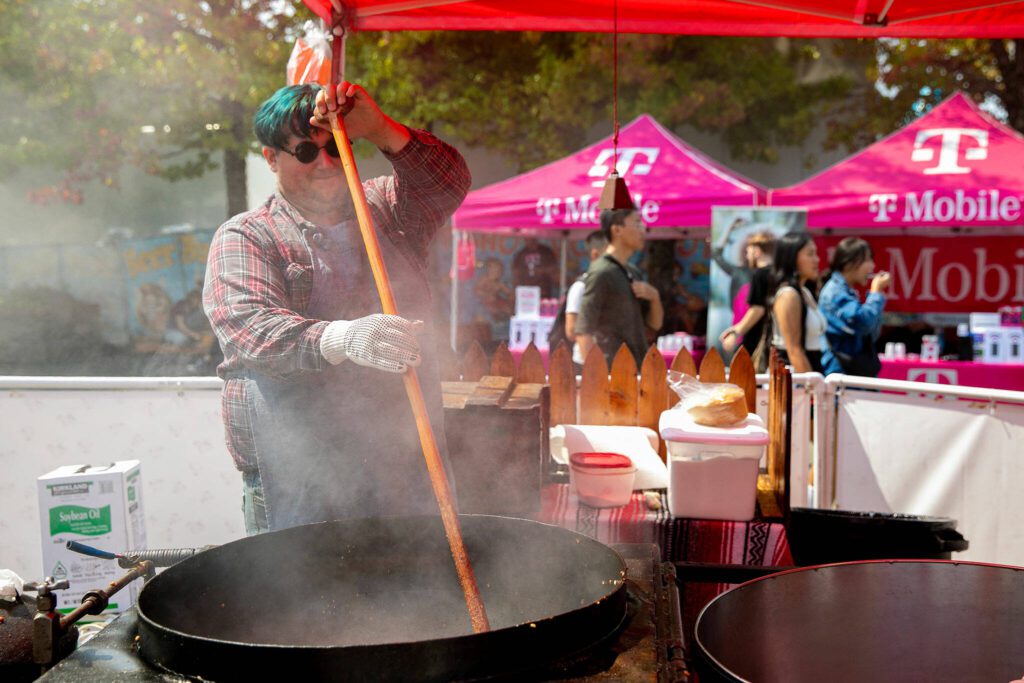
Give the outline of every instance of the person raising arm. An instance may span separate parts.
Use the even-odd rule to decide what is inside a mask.
[[[875,377],[881,369],[874,346],[881,328],[882,314],[886,301],[885,293],[891,282],[891,275],[883,270],[871,278],[875,265],[871,248],[867,242],[860,238],[850,237],[844,239],[837,245],[830,265],[832,273],[822,290],[819,303],[828,325],[827,334],[829,349],[822,355],[825,374],[834,373]],[[855,287],[867,286],[870,278],[869,293],[862,303]]]

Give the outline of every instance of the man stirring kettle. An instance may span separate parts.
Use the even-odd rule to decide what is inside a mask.
[[[277,180],[277,191],[259,207],[230,219],[213,235],[203,295],[204,308],[225,355],[217,373],[223,378],[222,411],[228,448],[243,476],[243,509],[248,534],[336,518],[437,512],[414,420],[400,373],[415,365],[438,447],[447,464],[440,385],[425,259],[431,239],[464,198],[472,179],[459,151],[429,133],[404,126],[385,115],[361,86],[343,82],[333,94],[316,85],[288,86],[277,91],[256,112],[254,126],[263,156]],[[344,116],[348,137],[373,142],[392,164],[393,174],[363,183],[401,317],[383,315],[340,160],[327,120],[327,107],[352,109]]]

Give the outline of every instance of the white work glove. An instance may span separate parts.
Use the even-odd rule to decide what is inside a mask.
[[[331,322],[324,331],[320,345],[322,354],[329,363],[336,365],[348,359],[359,365],[396,373],[404,373],[409,366],[414,367],[420,365],[419,346],[415,336],[422,328],[423,323],[419,321],[413,322],[398,316],[381,314],[374,314],[349,321],[340,320]]]

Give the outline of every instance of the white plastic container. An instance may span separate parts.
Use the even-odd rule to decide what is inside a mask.
[[[548,349],[548,338],[555,318],[543,317],[527,317],[513,316],[509,322],[509,349],[525,349],[532,341],[540,350]]]
[[[82,555],[67,549],[66,542],[73,539],[108,552],[118,552],[147,547],[142,504],[140,464],[138,460],[128,460],[100,466],[74,465],[60,467],[38,478],[37,482],[41,524],[43,568],[45,575],[69,580],[69,589],[58,592],[58,610],[69,611],[78,606],[87,591],[106,587],[108,583],[123,576],[125,572],[116,562]],[[136,580],[114,595],[102,615],[117,614],[128,610],[135,601],[143,583]]]
[[[1006,361],[1007,339],[1008,328],[994,328],[983,331],[984,345],[984,352],[980,362],[987,363],[1002,363]]]
[[[515,288],[515,316],[519,318],[530,318],[535,319],[540,316],[541,294],[541,288],[537,286],[519,286]]]
[[[1024,362],[1024,330],[1021,328],[1006,328],[1004,332],[1005,343],[1004,346],[1004,358],[1006,362],[1013,363],[1020,363]]]
[[[939,337],[936,335],[924,335],[922,338],[920,360],[925,361],[935,361],[939,360]]]
[[[769,439],[761,417],[750,413],[745,421],[736,426],[727,428],[710,427],[696,424],[684,409],[663,411],[659,423],[661,436],[667,442],[669,479],[668,488],[668,509],[674,517],[747,521],[755,516],[759,463]]]
[[[580,452],[570,455],[570,482],[580,501],[592,507],[619,507],[627,504],[631,498],[636,469],[629,457],[614,453],[588,453]]]
[[[992,330],[1001,331],[1001,317],[999,313],[984,313],[976,312],[969,314],[969,325],[974,352],[972,359],[976,362],[998,363],[1002,361],[1002,333],[991,334]]]

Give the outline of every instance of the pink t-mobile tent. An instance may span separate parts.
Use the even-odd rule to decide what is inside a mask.
[[[956,93],[921,118],[847,159],[794,186],[767,192],[770,206],[796,206],[808,209],[808,224],[811,229],[835,228],[877,232],[900,227],[986,227],[1017,226],[1023,224],[1021,196],[1024,192],[1024,176],[1021,172],[1024,155],[1024,136],[979,109],[976,104],[961,93]]]
[[[842,234],[868,238],[878,267],[894,274],[887,311],[962,313],[1024,303],[1024,252],[1021,248],[1024,222],[1024,136],[979,109],[965,94],[957,93],[912,123],[849,158],[799,184],[767,193],[770,206],[806,207],[809,227],[814,233],[834,232],[818,238],[819,248],[832,248]]]
[[[616,167],[619,174],[625,179],[636,204],[651,231],[650,237],[679,237],[678,228],[695,228],[706,232],[710,225],[712,205],[755,205],[764,197],[765,189],[722,166],[676,137],[648,115],[642,115],[620,129]],[[453,227],[457,230],[503,232],[518,230],[555,235],[568,230],[594,230],[599,224],[599,212],[596,205],[613,161],[612,137],[610,136],[565,158],[516,177],[471,192],[453,218]]]

